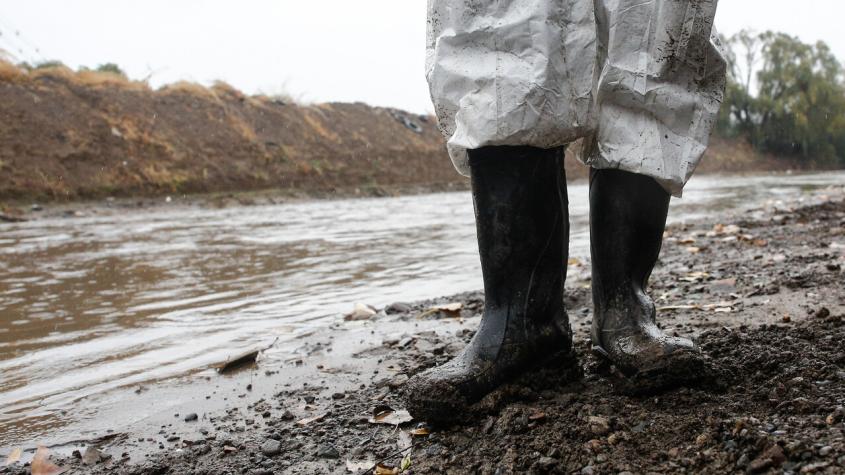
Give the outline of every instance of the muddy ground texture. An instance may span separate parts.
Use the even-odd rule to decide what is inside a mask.
[[[72,473],[178,474],[363,473],[383,473],[463,473],[844,473],[845,465],[845,201],[821,199],[817,204],[791,210],[780,204],[727,219],[727,223],[695,222],[668,228],[661,260],[652,278],[650,291],[659,305],[659,321],[667,331],[696,337],[703,350],[720,371],[717,379],[699,387],[677,388],[654,394],[627,397],[614,389],[614,378],[589,352],[587,336],[591,314],[588,264],[570,261],[567,304],[576,339],[577,363],[542,368],[495,392],[476,405],[470,414],[455,414],[462,424],[439,428],[411,419],[402,410],[400,393],[409,376],[450,359],[472,337],[484,299],[477,292],[408,305],[398,303],[332,329],[341,332],[345,324],[373,334],[365,349],[354,354],[344,369],[316,365],[312,381],[289,387],[244,409],[233,408],[225,413],[174,417],[174,425],[195,424],[194,437],[175,437],[165,425],[158,434],[132,435],[159,445],[141,458],[122,451],[126,438],[105,442],[83,454],[52,460]],[[379,327],[398,324],[405,332],[388,338],[379,335]],[[309,349],[314,356],[332,351],[332,338]],[[285,368],[259,368],[270,379],[285,378]],[[16,465],[0,469],[7,474],[28,473],[28,467]],[[313,364],[306,358],[296,363],[300,367]]]

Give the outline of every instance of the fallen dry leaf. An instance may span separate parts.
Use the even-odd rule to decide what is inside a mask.
[[[681,310],[685,310],[698,309],[701,307],[698,305],[672,305],[668,306],[663,306],[658,308],[657,310],[660,311]]]
[[[374,475],[396,475],[400,473],[400,469],[397,467],[390,467],[383,464],[379,463],[376,467],[374,471]]]
[[[19,461],[22,454],[22,449],[18,447],[12,450],[7,457],[4,465],[7,466],[11,465]]]
[[[256,361],[259,353],[258,349],[252,349],[231,358],[219,365],[217,371],[220,373],[227,373],[251,364]]]
[[[49,450],[43,446],[39,446],[37,449],[31,464],[31,475],[56,475],[64,472],[66,469],[53,464],[49,459]]]
[[[742,229],[738,226],[733,224],[727,225],[721,224],[717,224],[713,226],[713,231],[717,234],[735,234],[739,233]]]
[[[405,471],[409,469],[412,463],[411,460],[411,455],[412,454],[408,453],[403,458],[400,464],[400,471]]]
[[[700,253],[701,249],[702,248],[691,246],[690,247],[686,247],[685,250],[690,253],[695,254]]]
[[[534,421],[540,421],[545,419],[547,415],[543,412],[539,411],[533,411],[529,416],[529,420]]]
[[[327,413],[323,413],[318,415],[300,420],[296,422],[297,425],[304,426],[314,422],[319,421],[326,417]]]
[[[367,420],[371,423],[377,424],[400,425],[412,421],[413,417],[409,414],[407,410],[401,410],[397,411],[386,405],[382,405],[376,407],[373,411],[373,417]]]
[[[464,305],[460,302],[456,302],[454,303],[450,303],[446,304],[438,305],[434,307],[442,311],[456,311],[460,310],[463,306]]]
[[[459,302],[453,302],[455,303],[450,303],[435,305],[431,307],[420,315],[420,317],[426,316],[434,313],[441,312],[446,314],[451,317],[456,318],[460,317],[460,312],[463,307],[463,304]]]
[[[413,436],[418,437],[426,436],[430,435],[430,431],[428,427],[422,426],[424,427],[418,427],[408,432]]]
[[[700,281],[706,279],[710,277],[710,273],[697,271],[695,272],[691,272],[680,278],[679,280],[689,282],[695,282]]]
[[[567,264],[570,266],[574,266],[579,267],[583,265],[582,261],[580,259],[572,257],[574,258],[568,258]]]
[[[698,310],[712,310],[717,313],[727,313],[733,311],[733,304],[727,301],[723,301],[712,304],[702,304],[674,305],[659,307],[657,311],[678,310],[689,310],[693,309]]]
[[[367,460],[353,461],[347,458],[346,463],[346,468],[348,472],[357,473],[369,469],[375,465],[375,460]]]

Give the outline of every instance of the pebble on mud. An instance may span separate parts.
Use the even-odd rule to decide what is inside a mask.
[[[340,458],[340,454],[336,448],[332,446],[327,444],[323,444],[318,447],[316,453],[317,457],[321,458],[330,459],[336,459]]]
[[[607,418],[599,416],[589,416],[588,421],[590,428],[591,432],[596,435],[605,435],[610,432],[609,422]]]
[[[396,302],[391,304],[385,308],[385,313],[389,315],[394,314],[399,314],[411,312],[412,308],[409,304],[401,302]]]
[[[280,441],[272,439],[268,439],[261,445],[260,449],[262,453],[266,456],[273,456],[278,455],[281,451],[281,445]]]
[[[93,446],[88,446],[81,458],[84,465],[92,465],[97,463],[106,458],[108,458],[99,450]]]
[[[195,413],[190,413],[184,417],[184,421],[187,422],[197,421],[198,419],[198,415]]]

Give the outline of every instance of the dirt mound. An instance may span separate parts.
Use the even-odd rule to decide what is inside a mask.
[[[445,152],[444,142],[432,117],[357,103],[333,103],[305,106],[267,96],[248,96],[221,82],[210,88],[183,82],[152,90],[144,82],[132,81],[114,73],[93,71],[74,72],[62,66],[26,71],[0,59],[0,174],[0,200],[87,198],[205,192],[258,190],[274,188],[304,192],[358,191],[377,195],[381,187],[423,186],[438,189],[467,185],[467,181],[455,172]],[[745,143],[715,138],[701,169],[704,173],[796,168],[797,162],[759,156]],[[575,146],[568,152],[567,175],[570,179],[587,177],[587,169],[574,159]]]

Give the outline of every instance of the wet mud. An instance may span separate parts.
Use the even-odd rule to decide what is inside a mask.
[[[691,386],[632,393],[591,351],[588,336],[591,313],[588,262],[570,261],[566,303],[575,334],[577,362],[547,365],[506,385],[454,418],[456,425],[435,425],[409,419],[399,397],[409,377],[455,356],[472,336],[483,305],[483,295],[472,293],[410,304],[396,303],[373,314],[365,312],[302,341],[301,357],[280,367],[252,367],[249,382],[233,393],[227,409],[203,412],[201,407],[176,415],[152,433],[128,432],[80,446],[76,455],[55,453],[52,461],[74,473],[170,474],[374,473],[399,473],[479,473],[844,473],[845,463],[845,203],[838,197],[797,209],[773,208],[713,221],[669,226],[650,290],[658,306],[658,322],[666,331],[695,338],[717,372]],[[28,467],[18,464],[0,469],[3,474],[28,473]],[[212,396],[213,381],[196,391]],[[250,397],[254,390],[267,393],[258,398]]]

